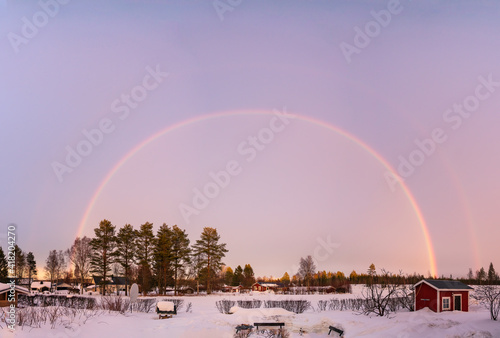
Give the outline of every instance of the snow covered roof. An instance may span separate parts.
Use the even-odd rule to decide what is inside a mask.
[[[1,283],[0,284],[0,294],[2,294],[9,291],[11,287],[11,284]],[[29,294],[29,290],[23,287],[16,285],[15,288],[16,292],[27,294]]]
[[[282,285],[276,283],[270,282],[257,282],[252,285],[260,285],[262,286],[275,288],[282,287]]]
[[[31,288],[34,289],[39,289],[44,287],[49,288],[50,288],[50,281],[36,281],[31,283]]]
[[[161,301],[157,303],[157,308],[158,306],[159,311],[164,311],[173,312],[175,308],[175,304],[173,302],[165,301]]]
[[[56,287],[61,288],[73,288],[72,286],[66,283],[61,283],[56,285],[58,286]]]

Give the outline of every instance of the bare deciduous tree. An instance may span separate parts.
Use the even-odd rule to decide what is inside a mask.
[[[377,276],[378,283],[369,282],[365,287],[362,293],[365,303],[361,311],[364,315],[374,314],[381,316],[388,315],[396,310],[396,303],[400,303],[400,297],[404,296],[403,289],[406,290],[406,286],[398,281],[403,278],[394,278],[391,273],[383,269],[382,268],[381,274]]]
[[[305,280],[308,288],[309,288],[312,277],[315,272],[316,268],[316,266],[313,260],[312,256],[308,255],[305,259],[301,258],[299,265],[299,269],[298,274],[299,274],[301,278]]]
[[[65,263],[64,255],[62,250],[57,251],[57,250],[50,251],[47,259],[45,268],[47,276],[51,279],[51,290],[54,280],[58,281],[57,280],[62,277],[61,276],[64,269]]]
[[[91,265],[91,260],[92,248],[90,244],[91,239],[85,236],[83,238],[77,237],[71,247],[67,252],[70,262],[74,265],[75,269],[75,275],[78,275],[80,282],[80,286],[81,294],[83,294],[83,286],[85,279],[88,275],[90,271]]]
[[[475,291],[472,295],[473,298],[477,300],[485,306],[490,312],[490,318],[496,321],[500,312],[500,287],[492,285],[481,285],[475,287]]]

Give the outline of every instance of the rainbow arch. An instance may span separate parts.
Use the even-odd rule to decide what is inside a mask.
[[[81,236],[94,205],[102,191],[118,170],[130,159],[150,143],[170,132],[192,124],[212,119],[231,116],[246,115],[270,115],[275,114],[270,111],[258,110],[243,110],[239,111],[222,112],[203,115],[194,117],[177,123],[164,128],[150,136],[135,146],[117,162],[100,183],[98,187],[92,196],[84,212],[77,231],[77,236]],[[396,170],[379,154],[367,144],[353,135],[331,124],[311,117],[296,114],[292,114],[294,118],[320,126],[330,130],[350,140],[359,146],[367,152],[387,169],[396,178],[400,177]],[[399,181],[404,194],[408,199],[416,215],[421,227],[426,245],[430,268],[430,272],[432,276],[438,276],[437,265],[433,246],[428,228],[422,212],[415,198],[404,181]]]

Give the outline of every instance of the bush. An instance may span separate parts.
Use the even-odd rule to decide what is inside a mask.
[[[249,309],[256,308],[260,308],[262,303],[262,301],[260,300],[238,300],[237,303],[239,307]]]
[[[156,304],[156,299],[148,298],[144,299],[138,299],[135,305],[135,310],[139,312],[149,313],[155,310]]]
[[[216,302],[217,309],[218,309],[220,313],[227,314],[231,313],[230,312],[230,309],[235,305],[235,301],[227,300],[221,300]]]
[[[97,304],[95,298],[82,296],[74,296],[68,297],[65,295],[41,295],[43,294],[32,295],[18,294],[18,304],[19,308],[28,307],[39,307],[56,306],[60,306],[72,308],[85,309],[95,309]]]
[[[356,298],[354,299],[340,299],[320,300],[317,305],[319,311],[327,311],[325,310],[334,311],[360,311],[363,307],[365,303],[365,300],[360,298]]]
[[[184,303],[184,300],[182,299],[178,299],[174,298],[170,299],[171,298],[164,298],[166,299],[162,299],[162,301],[168,301],[173,302],[177,309],[177,311],[178,313],[181,309]]]
[[[284,300],[276,301],[270,300],[264,302],[264,307],[267,308],[282,308],[288,311],[294,312],[294,313],[298,314],[302,313],[312,306],[311,305],[310,301],[302,300]]]
[[[100,305],[103,310],[120,312],[122,314],[129,310],[130,306],[130,300],[128,299],[123,298],[119,296],[102,296],[101,299]]]

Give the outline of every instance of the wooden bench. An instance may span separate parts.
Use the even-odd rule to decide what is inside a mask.
[[[262,323],[254,323],[254,325],[259,331],[259,326],[265,326],[274,327],[279,326],[280,328],[280,329],[285,326],[285,323],[281,322],[264,322]]]
[[[252,330],[254,326],[250,325],[243,324],[236,326],[236,333],[238,333],[243,330]]]
[[[330,330],[328,334],[329,336],[332,331],[339,333],[339,336],[342,337],[344,332],[343,330],[336,328],[332,326],[329,326],[329,330]]]

